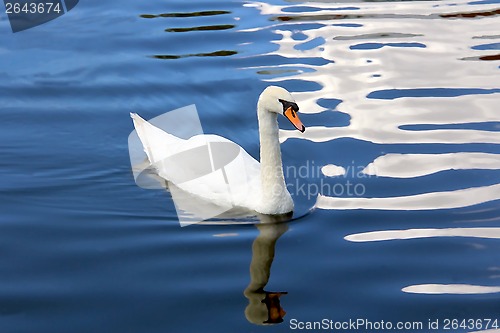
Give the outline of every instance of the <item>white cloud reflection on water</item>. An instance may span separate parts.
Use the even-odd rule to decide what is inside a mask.
[[[500,239],[500,228],[446,228],[444,229],[418,229],[396,230],[391,230],[375,231],[363,233],[353,234],[346,236],[345,239],[352,242],[373,242],[378,241],[401,240],[422,238],[443,237],[468,237],[494,239]]]
[[[402,291],[407,293],[428,294],[481,294],[500,293],[500,287],[494,286],[484,286],[464,284],[424,284],[420,285],[414,285],[403,288]]]
[[[319,196],[317,202],[317,208],[324,209],[367,209],[390,210],[422,210],[445,209],[465,207],[474,205],[489,201],[497,200],[500,196],[500,184],[496,184],[489,186],[470,188],[452,191],[432,192],[414,195],[394,197],[360,198]]]
[[[461,153],[433,154],[389,154],[378,157],[362,171],[367,174],[386,177],[405,178],[417,177],[447,170],[470,169],[500,169],[500,158],[499,154],[473,153],[460,152]]]
[[[294,93],[303,113],[343,112],[351,117],[348,126],[338,127],[333,124],[316,123],[308,126],[305,133],[288,130],[280,130],[281,141],[293,138],[318,142],[325,142],[347,137],[379,144],[500,144],[500,137],[497,131],[487,130],[484,126],[449,128],[457,124],[482,124],[499,122],[500,82],[498,78],[498,61],[480,61],[480,57],[497,55],[499,50],[479,50],[472,47],[500,38],[495,27],[499,24],[496,3],[471,5],[468,1],[416,2],[362,2],[336,3],[314,1],[280,6],[259,2],[247,3],[270,18],[270,26],[261,29],[270,29],[282,38],[274,42],[279,48],[270,53],[295,60],[294,64],[257,68],[285,70],[289,67],[308,69],[291,76],[270,77],[263,80],[276,84],[291,79],[319,83],[320,90]],[[317,207],[323,209],[427,210],[465,207],[500,199],[500,183],[488,186],[469,187],[452,191],[430,192],[406,196],[363,198],[345,198],[322,196],[318,198]],[[366,173],[391,178],[408,178],[428,175],[439,171],[477,169],[500,169],[500,155],[489,152],[467,152],[432,154],[406,154],[403,150],[400,154],[381,155],[365,168]],[[337,99],[343,101],[331,111],[317,103],[321,99]],[[324,166],[325,176],[337,176],[338,172],[327,172],[341,167],[332,163]],[[457,13],[490,13],[472,18],[456,17]],[[407,130],[407,126],[430,126],[435,129]],[[311,64],[310,59],[327,60],[319,65]]]

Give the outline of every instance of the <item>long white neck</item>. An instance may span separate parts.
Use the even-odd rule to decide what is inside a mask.
[[[293,210],[293,202],[289,193],[286,187],[283,171],[279,138],[279,128],[277,120],[277,113],[267,111],[261,103],[258,104],[258,118],[260,142],[261,185],[262,187],[262,209],[261,213],[268,214],[280,214],[287,213]]]

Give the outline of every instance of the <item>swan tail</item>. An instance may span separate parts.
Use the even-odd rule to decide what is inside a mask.
[[[133,121],[136,132],[143,146],[145,152],[150,162],[154,164],[162,160],[175,153],[173,150],[175,146],[181,139],[174,136],[153,125],[135,113],[129,113]]]

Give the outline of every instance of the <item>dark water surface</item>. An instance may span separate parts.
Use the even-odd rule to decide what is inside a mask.
[[[50,23],[13,35],[4,14],[0,16],[0,180],[0,329],[1,333],[139,332],[292,332],[291,321],[358,320],[423,323],[423,329],[413,328],[405,332],[473,332],[500,327],[500,30],[500,1],[342,2],[132,1],[82,1],[71,12]],[[313,211],[285,225],[195,225],[180,229],[172,199],[167,191],[142,189],[134,183],[126,140],[133,128],[128,112],[137,112],[147,119],[186,105],[196,104],[205,132],[225,136],[258,158],[258,134],[255,107],[259,93],[270,83],[290,89],[300,106],[306,133],[293,131],[291,125],[280,121],[284,164],[303,171],[298,176],[308,187],[304,190],[292,189],[298,209],[304,212],[314,205],[318,191],[322,193]],[[467,322],[467,326],[446,330],[446,320],[491,319],[490,326]],[[279,310],[278,301],[286,313],[282,323],[261,325],[269,319],[267,309]],[[363,326],[349,330],[323,330],[330,332],[374,332]],[[438,329],[428,330],[428,321],[440,320]],[[293,186],[294,174],[287,178]]]

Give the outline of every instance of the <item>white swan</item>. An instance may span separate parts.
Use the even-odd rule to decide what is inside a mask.
[[[281,87],[269,86],[260,95],[257,107],[260,143],[260,163],[248,154],[243,148],[223,137],[215,135],[197,135],[185,140],[170,134],[152,125],[135,113],[131,113],[135,128],[150,162],[155,167],[157,174],[182,190],[226,209],[233,207],[240,207],[263,214],[284,214],[293,211],[294,204],[285,182],[282,163],[279,138],[279,129],[277,119],[278,114],[283,114],[299,131],[304,132],[305,128],[298,117],[298,107],[290,93]]]

